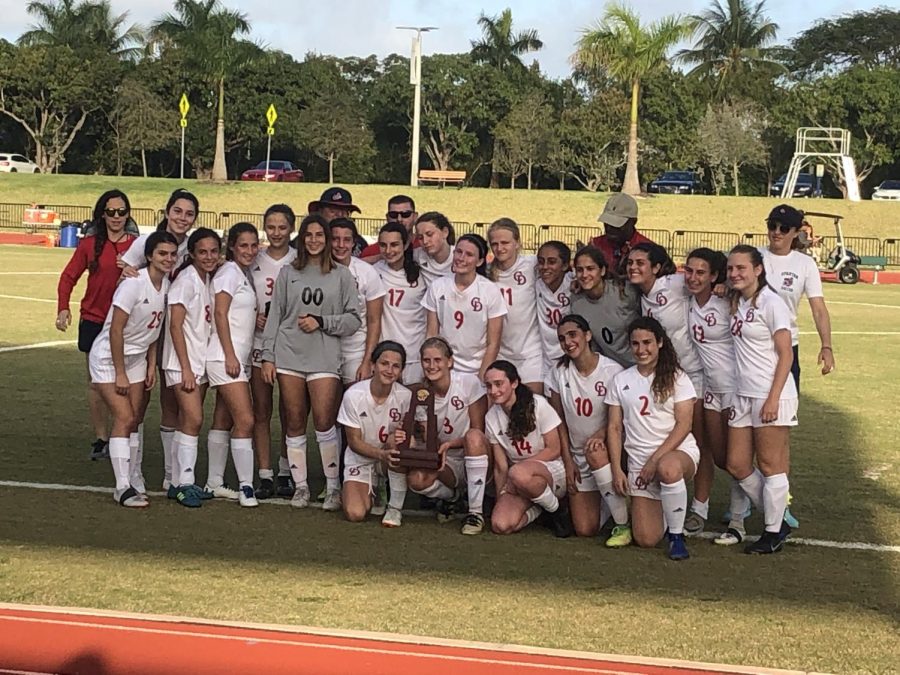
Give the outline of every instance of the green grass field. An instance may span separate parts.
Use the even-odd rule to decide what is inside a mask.
[[[362,629],[585,650],[833,672],[896,672],[900,597],[900,552],[793,545],[776,557],[752,557],[699,540],[690,541],[691,560],[678,564],[667,561],[662,550],[606,550],[598,541],[554,539],[547,530],[535,527],[512,537],[463,538],[455,525],[441,526],[426,517],[408,517],[400,530],[384,530],[376,520],[353,526],[337,515],[272,506],[247,511],[232,504],[210,503],[193,512],[157,497],[146,513],[117,508],[108,494],[3,487],[0,493],[0,601],[90,607],[224,619]],[[814,371],[815,338],[807,309],[801,313],[801,349],[804,371],[801,424],[793,436],[792,490],[802,538],[900,546],[900,453],[896,441],[897,383],[900,379],[900,287],[828,285],[826,291],[834,323],[837,372],[824,379]],[[0,353],[0,476],[1,480],[105,486],[113,480],[108,463],[87,461],[90,434],[83,396],[84,360],[72,344],[62,346]],[[67,260],[67,251],[0,246],[0,348],[74,338],[54,330],[55,304],[8,297],[54,300],[57,277],[25,272],[58,272]],[[156,405],[148,413],[144,472],[153,488],[162,480]],[[727,497],[725,482],[719,479],[710,513],[721,514]],[[758,532],[761,518],[754,515],[749,528]]]

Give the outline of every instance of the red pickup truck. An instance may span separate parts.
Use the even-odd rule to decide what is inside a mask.
[[[268,172],[266,169],[266,162],[262,161],[256,167],[246,170],[241,176],[241,180],[246,181],[289,182],[302,182],[304,178],[304,172],[295,166],[289,161],[269,160]]]

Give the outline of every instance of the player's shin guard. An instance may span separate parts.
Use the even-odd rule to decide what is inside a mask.
[[[750,509],[750,499],[746,494],[738,481],[732,478],[730,482],[730,503],[731,521],[730,526],[741,525],[742,527],[745,513]]]
[[[778,533],[781,529],[788,498],[789,484],[787,474],[779,473],[765,478],[763,494],[765,531]]]
[[[230,432],[223,430],[209,429],[207,440],[208,462],[208,469],[207,486],[211,488],[215,488],[224,485],[224,475],[226,467],[229,448]]]
[[[339,460],[340,446],[336,427],[332,426],[331,428],[323,432],[316,430],[315,434],[320,453],[324,474],[326,478],[326,485],[328,490],[335,490],[340,489],[339,470]]]
[[[176,432],[174,429],[160,426],[160,432],[161,444],[163,449],[164,461],[164,479],[171,482],[177,481],[177,473],[173,473],[172,467],[173,455],[174,439]]]
[[[295,485],[298,487],[307,487],[307,464],[306,460],[307,448],[307,439],[305,435],[293,437],[286,436],[285,441],[287,448],[287,456],[290,472]]]
[[[177,448],[177,459],[179,470],[179,474],[177,482],[178,485],[191,485],[195,483],[195,470],[198,448],[198,437],[180,433]]]
[[[239,482],[240,487],[248,486],[252,487],[253,481],[253,467],[254,457],[253,452],[252,439],[248,438],[232,438],[230,442],[232,456]]]
[[[487,455],[465,456],[465,464],[467,480],[467,488],[469,508],[469,513],[483,515],[483,504],[489,463]]]
[[[740,480],[739,484],[746,495],[757,509],[763,508],[763,494],[764,478],[761,472],[755,467],[751,474],[745,478]]]
[[[130,484],[138,493],[142,494],[146,493],[146,488],[142,472],[142,444],[140,431],[130,434],[129,440],[130,462],[129,473],[130,471]]]
[[[388,470],[389,489],[390,495],[388,505],[401,511],[404,504],[407,491],[407,475],[403,473]]]
[[[674,483],[660,483],[660,491],[661,501],[665,523],[670,534],[683,534],[683,529],[687,507],[687,490],[685,481],[682,479]]]
[[[109,440],[109,450],[110,462],[114,473],[116,484],[116,492],[125,491],[130,485],[130,451],[129,438],[121,437],[111,437]]]

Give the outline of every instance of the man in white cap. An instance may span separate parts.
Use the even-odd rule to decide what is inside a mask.
[[[605,234],[592,238],[590,244],[601,251],[604,255],[611,269],[621,275],[624,271],[624,267],[628,253],[634,245],[644,242],[654,243],[635,229],[638,216],[638,205],[632,196],[622,193],[615,193],[607,201],[598,221],[604,223]]]

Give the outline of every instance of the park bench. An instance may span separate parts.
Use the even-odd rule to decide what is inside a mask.
[[[858,266],[865,269],[870,269],[874,271],[873,284],[878,284],[878,272],[884,270],[888,263],[888,258],[884,256],[860,256],[860,262]]]
[[[418,176],[419,182],[429,182],[438,183],[442,189],[446,183],[456,183],[460,189],[463,185],[466,178],[466,172],[455,170],[420,170]]]

